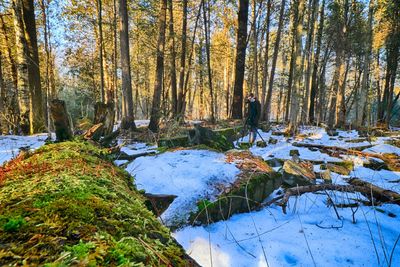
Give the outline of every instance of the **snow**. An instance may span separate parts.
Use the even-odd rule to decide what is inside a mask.
[[[202,226],[184,226],[191,212],[196,210],[197,202],[202,199],[215,199],[220,189],[234,182],[240,171],[235,165],[226,162],[224,154],[206,150],[195,150],[190,149],[172,151],[144,157],[140,157],[131,162],[124,160],[115,160],[116,165],[128,164],[126,170],[134,176],[137,188],[153,194],[170,194],[178,196],[160,218],[167,226],[183,225],[172,234],[191,257],[203,266],[273,266],[400,266],[400,244],[395,245],[397,239],[400,235],[400,206],[387,204],[377,207],[360,206],[359,208],[337,208],[339,219],[333,207],[328,203],[326,194],[305,194],[299,197],[292,197],[289,202],[287,215],[283,213],[281,207],[273,205],[259,211],[234,215],[228,220]],[[290,159],[289,151],[293,149],[299,150],[300,159],[314,162],[314,172],[321,172],[319,162],[334,162],[351,159],[355,164],[355,169],[347,176],[331,172],[332,182],[336,184],[346,184],[346,178],[356,177],[380,187],[400,193],[400,172],[385,170],[373,170],[362,166],[367,159],[355,156],[333,157],[319,151],[312,151],[308,148],[293,146],[294,142],[349,148],[371,146],[363,151],[375,153],[392,153],[400,155],[400,148],[384,143],[395,137],[378,137],[375,141],[345,142],[361,138],[356,131],[338,131],[340,136],[330,137],[322,127],[301,127],[301,133],[306,136],[295,140],[273,135],[272,130],[268,132],[259,131],[263,139],[268,142],[271,137],[278,140],[277,145],[269,144],[264,149],[254,146],[249,150],[255,155],[260,156],[267,160],[273,158]],[[37,148],[43,145],[47,136],[42,134],[33,136],[0,136],[0,165],[16,156],[21,147]],[[123,145],[121,150],[129,155],[134,155],[153,151],[158,153],[157,147],[149,144],[135,142]],[[363,195],[327,191],[335,204],[344,204],[355,203],[355,199],[366,200]],[[137,126],[148,125],[148,120],[136,121]],[[273,130],[284,130],[279,125]],[[281,167],[275,167],[275,171],[280,171]],[[274,191],[275,195],[283,189]],[[248,135],[242,141],[248,141]],[[356,222],[353,224],[353,212]],[[256,140],[262,140],[259,135]],[[120,144],[125,140],[119,140]]]
[[[363,150],[364,152],[381,153],[387,153],[396,154],[400,156],[400,148],[387,144],[380,144],[375,146],[374,146],[370,148]]]
[[[257,212],[235,215],[227,221],[223,221],[204,227],[187,227],[174,233],[174,236],[187,252],[192,257],[202,266],[330,266],[388,266],[389,258],[399,232],[398,227],[400,219],[388,217],[388,213],[381,213],[369,207],[362,207],[355,213],[356,223],[352,224],[352,212],[350,208],[337,210],[343,220],[338,220],[333,208],[326,206],[326,197],[322,195],[306,194],[296,199],[292,198],[289,203],[292,208],[287,215],[283,214],[280,207],[276,206]],[[392,266],[400,266],[400,250],[398,246],[393,254]],[[382,208],[394,214],[400,214],[400,207],[395,205],[384,205]],[[374,251],[374,246],[372,238],[377,250],[377,255]],[[348,200],[347,196],[342,198]]]
[[[44,134],[40,134],[29,136],[20,136],[12,135],[0,136],[0,165],[4,164],[5,161],[8,161],[15,157],[19,154],[20,148],[36,149],[43,145],[48,136],[45,132]]]
[[[368,168],[362,167],[358,167],[353,171],[349,174],[353,177],[356,177],[360,179],[374,184],[385,189],[391,190],[400,193],[400,172],[391,171],[387,170],[373,170]]]
[[[135,178],[135,182],[138,189],[144,189],[146,192],[154,194],[170,194],[178,196],[166,211],[162,214],[161,218],[166,225],[171,225],[186,221],[191,211],[195,211],[198,200],[214,196],[218,194],[217,185],[226,185],[232,183],[239,171],[233,164],[226,163],[224,154],[205,150],[178,150],[180,151],[168,152],[154,156],[137,158],[134,162],[128,165],[127,169]]]

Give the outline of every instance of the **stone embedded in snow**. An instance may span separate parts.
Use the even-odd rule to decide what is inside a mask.
[[[320,168],[323,170],[329,170],[336,173],[343,175],[349,175],[352,169],[346,168],[346,167],[335,164],[329,163],[325,163],[327,164],[321,164]]]
[[[307,164],[301,163],[295,163],[295,162],[291,160],[286,160],[283,166],[283,182],[290,186],[295,186],[300,185],[298,186],[314,184],[316,177],[311,164],[311,169]]]

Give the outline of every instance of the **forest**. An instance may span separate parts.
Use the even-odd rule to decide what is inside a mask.
[[[398,125],[400,107],[397,103],[400,93],[397,83],[400,39],[400,3],[394,0],[346,1],[315,0],[305,1],[171,1],[71,1],[41,0],[3,1],[1,5],[0,81],[1,89],[0,107],[2,132],[24,134],[44,131],[51,127],[48,109],[51,99],[64,98],[75,126],[81,120],[93,117],[95,102],[113,103],[117,121],[122,120],[124,128],[134,127],[133,119],[151,119],[150,129],[156,133],[160,125],[175,119],[183,121],[193,119],[206,120],[213,122],[229,119],[242,119],[244,111],[244,96],[251,92],[261,101],[261,121],[286,122],[295,133],[299,124],[326,124],[328,128],[343,127],[366,127]]]
[[[0,0],[0,266],[391,266],[399,266],[400,167],[400,0],[24,0]]]

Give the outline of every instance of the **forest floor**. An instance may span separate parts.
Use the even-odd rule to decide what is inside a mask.
[[[191,257],[203,266],[395,266],[400,265],[400,206],[392,204],[384,204],[379,206],[339,207],[339,204],[349,204],[367,199],[359,193],[349,193],[334,191],[326,191],[318,193],[308,193],[289,199],[287,215],[283,213],[280,206],[273,204],[257,211],[234,215],[227,220],[201,226],[187,224],[174,231],[173,235]],[[140,157],[131,162],[123,161],[116,161],[117,165],[125,167],[128,172],[134,176],[137,188],[153,194],[171,194],[177,197],[165,212],[159,217],[166,226],[182,225],[197,208],[197,202],[203,199],[214,200],[224,188],[234,183],[240,171],[234,163],[228,161],[224,153],[199,148],[195,149],[177,149],[159,153],[156,146],[143,143],[131,143],[124,146],[121,150],[129,155],[155,150],[156,155]],[[295,139],[273,134],[283,129],[279,125],[267,132],[259,131],[264,140],[277,139],[277,144],[270,144],[263,148],[255,146],[249,149],[251,153],[266,160],[276,159],[283,160],[291,159],[290,151],[295,149],[299,152],[301,160],[312,161],[315,173],[321,172],[321,163],[333,162],[352,161],[354,167],[348,176],[331,172],[333,184],[347,184],[346,178],[355,177],[400,194],[400,172],[381,169],[377,170],[365,166],[367,159],[360,156],[342,155],[329,155],[319,150],[296,146],[293,143],[333,146],[344,148],[355,148],[366,152],[400,154],[400,148],[387,143],[391,140],[399,140],[400,132],[390,137],[379,137],[368,140],[361,138],[357,131],[339,131],[338,136],[328,136],[323,128],[313,127],[301,127],[300,137]],[[16,155],[21,147],[37,148],[44,144],[45,134],[30,137],[4,136],[0,137],[0,164]],[[275,171],[282,171],[282,167],[275,167]],[[278,194],[283,189],[278,189],[272,195]],[[246,141],[248,137],[244,137],[242,141]],[[317,179],[317,183],[323,182]]]

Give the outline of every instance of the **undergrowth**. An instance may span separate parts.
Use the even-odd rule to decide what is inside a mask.
[[[128,173],[112,164],[106,151],[86,142],[75,141],[56,144],[49,144],[39,149],[34,153],[19,157],[0,168],[0,266],[8,265],[81,266],[115,266],[119,265],[140,266],[184,266],[183,251],[172,239],[169,232],[144,205],[142,195],[134,188],[132,179]]]

